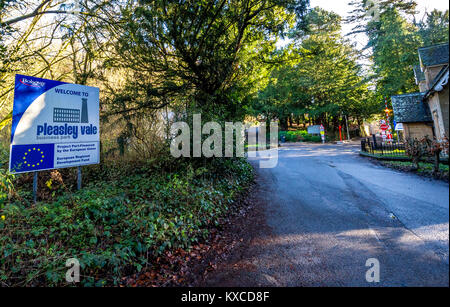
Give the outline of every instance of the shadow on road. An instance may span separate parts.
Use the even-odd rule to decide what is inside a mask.
[[[303,145],[298,147],[280,148],[278,167],[271,169],[257,169],[257,191],[251,200],[260,211],[248,220],[242,231],[246,244],[233,251],[230,257],[201,283],[207,286],[448,286],[449,267],[448,262],[448,186],[433,186],[433,182],[381,169],[358,157],[354,146],[340,147],[336,145]],[[387,199],[393,198],[390,191],[384,193],[372,188],[371,183],[380,173],[389,172],[383,177],[387,180],[395,179],[400,182],[394,187],[410,186],[425,189],[422,193],[447,193],[447,199],[437,196],[421,196],[409,191],[397,191],[396,197],[409,195],[396,200],[393,206]],[[381,283],[368,283],[365,278],[368,269],[365,265],[368,258],[377,258],[380,263]],[[422,217],[416,218],[414,210],[418,210]],[[367,181],[360,176],[373,176]]]

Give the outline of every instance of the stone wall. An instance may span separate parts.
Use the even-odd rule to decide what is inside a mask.
[[[445,65],[441,65],[437,66],[429,67],[426,68],[424,73],[425,75],[427,87],[427,91],[433,84],[433,82],[435,78],[439,73]]]
[[[424,123],[405,123],[403,124],[404,130],[404,137],[407,138],[416,138],[420,140],[421,139],[426,136],[432,137],[433,136],[433,132],[432,127]]]
[[[449,85],[447,84],[444,88],[444,90],[438,93],[439,97],[440,106],[442,113],[442,125],[444,128],[443,132],[444,132],[447,137],[449,137],[450,136],[449,131]]]

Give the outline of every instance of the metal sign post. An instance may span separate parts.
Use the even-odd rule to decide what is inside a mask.
[[[37,196],[38,180],[38,172],[36,171],[34,172],[33,181],[33,200],[36,205],[37,200]]]
[[[78,166],[77,169],[77,189],[80,190],[81,190],[82,182],[82,175],[81,166]]]
[[[385,99],[385,108],[386,118],[386,122],[385,122],[388,127],[388,128],[386,132],[386,138],[388,143],[392,143],[393,139],[392,133],[392,129],[390,125],[389,111],[388,107],[387,96]]]
[[[323,145],[325,142],[325,129],[323,125],[321,125],[320,128],[320,133]]]

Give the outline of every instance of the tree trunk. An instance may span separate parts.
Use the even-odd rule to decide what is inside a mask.
[[[293,120],[291,116],[288,116],[287,120],[288,122],[288,127],[291,128],[293,127]]]
[[[282,130],[287,131],[288,129],[288,118],[286,117],[282,118],[280,118],[280,125]]]
[[[365,137],[366,136],[364,128],[362,122],[361,118],[358,117],[356,118],[360,133],[361,138],[362,137]]]

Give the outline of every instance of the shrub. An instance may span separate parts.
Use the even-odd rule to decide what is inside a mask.
[[[321,137],[317,135],[314,135],[308,134],[307,130],[299,130],[295,131],[280,131],[279,134],[279,139],[281,140],[283,136],[285,137],[285,141],[288,142],[297,142],[301,141],[308,142],[321,142]]]
[[[0,144],[0,168],[2,167],[6,167],[8,163],[9,159],[9,151],[5,147]]]
[[[15,188],[14,184],[15,176],[10,174],[9,173],[8,171],[4,169],[0,169],[0,206],[5,202],[9,200],[15,193]]]
[[[65,193],[52,202],[40,202],[32,207],[18,200],[9,202],[0,209],[0,236],[0,284],[10,286],[65,285],[65,261],[69,258],[76,258],[80,261],[83,285],[88,286],[111,284],[117,285],[122,276],[139,271],[144,267],[152,265],[152,259],[159,256],[167,249],[189,249],[193,243],[206,236],[211,225],[217,225],[219,219],[232,205],[234,197],[248,185],[253,175],[251,166],[243,159],[213,159],[199,161],[197,166],[183,162],[173,165],[175,170],[167,171],[153,163],[116,163],[90,168],[88,172],[90,177],[103,176],[103,181],[93,179],[83,190],[73,193]]]
[[[419,162],[422,157],[426,155],[427,151],[427,147],[425,142],[421,141],[420,141],[416,138],[407,138],[405,143],[405,147],[406,153],[411,159],[417,171],[419,168]]]

